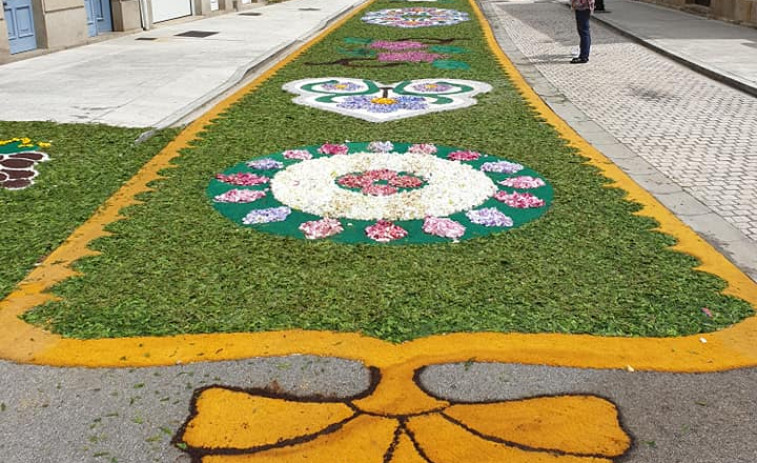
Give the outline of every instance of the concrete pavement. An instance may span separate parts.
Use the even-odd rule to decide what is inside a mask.
[[[63,123],[99,123],[118,126],[163,128],[174,124],[237,84],[262,64],[297,46],[331,21],[366,0],[292,0],[238,13],[181,23],[0,66],[0,121],[51,121]]]

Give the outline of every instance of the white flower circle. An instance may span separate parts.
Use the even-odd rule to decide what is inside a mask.
[[[324,217],[363,220],[418,220],[428,216],[443,217],[481,205],[499,189],[486,174],[464,163],[442,159],[436,156],[416,153],[361,153],[323,157],[294,164],[279,172],[270,180],[271,192],[278,201],[294,209]],[[425,187],[388,196],[371,196],[339,187],[334,180],[343,175],[379,169],[389,169],[400,172],[406,172],[427,179]]]

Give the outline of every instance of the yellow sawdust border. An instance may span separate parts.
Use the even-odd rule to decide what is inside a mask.
[[[362,10],[371,5],[372,0],[340,20],[247,86],[230,96],[188,127],[141,170],[19,284],[18,288],[0,303],[0,358],[27,363],[63,366],[110,367],[156,366],[203,361],[217,361],[259,356],[306,354],[333,356],[358,360],[387,370],[398,369],[406,376],[412,369],[429,364],[470,360],[510,362],[591,368],[628,368],[664,371],[695,372],[716,371],[757,365],[757,317],[752,317],[734,326],[711,334],[673,338],[628,338],[557,334],[462,333],[429,337],[398,345],[356,334],[297,330],[258,333],[216,334],[86,340],[67,339],[23,322],[18,315],[53,298],[45,290],[76,273],[69,268],[78,259],[95,253],[86,247],[94,239],[107,235],[104,229],[108,224],[120,219],[119,210],[137,203],[136,195],[150,190],[147,184],[161,177],[158,172],[171,166],[171,161],[216,117],[247,93],[254,90],[279,70]],[[628,192],[628,198],[644,205],[639,214],[656,219],[660,224],[659,230],[677,238],[676,250],[695,256],[702,262],[698,269],[719,276],[729,284],[724,293],[739,297],[757,307],[757,284],[726,259],[581,137],[549,108],[528,85],[512,63],[499,48],[489,25],[475,1],[469,0],[492,52],[521,94],[549,124],[618,187]]]

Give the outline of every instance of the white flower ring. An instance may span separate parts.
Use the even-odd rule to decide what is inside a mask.
[[[544,177],[520,164],[477,152],[427,144],[373,142],[365,143],[330,144],[288,150],[255,160],[241,163],[215,177],[208,189],[208,194],[217,210],[238,224],[253,227],[261,231],[309,239],[330,239],[337,242],[356,243],[364,242],[404,244],[457,241],[517,227],[544,214],[552,202],[553,190]]]
[[[468,13],[456,10],[426,7],[411,7],[407,8],[398,8],[386,9],[368,12],[362,17],[362,21],[370,24],[403,28],[417,28],[422,27],[445,26],[453,25],[470,20]]]

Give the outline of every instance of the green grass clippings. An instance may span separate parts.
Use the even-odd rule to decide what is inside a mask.
[[[69,337],[86,338],[299,329],[357,332],[395,342],[441,333],[462,332],[588,333],[610,336],[678,336],[717,330],[753,314],[747,302],[720,294],[726,283],[710,274],[694,271],[695,258],[668,249],[675,239],[654,231],[655,221],[633,215],[641,206],[624,200],[624,191],[606,187],[608,181],[587,165],[524,102],[495,61],[475,20],[452,27],[400,29],[362,24],[358,15],[229,109],[175,163],[179,166],[165,171],[167,178],[152,183],[158,190],[140,197],[147,202],[124,211],[129,218],[108,227],[114,234],[92,244],[103,254],[79,261],[82,277],[69,279],[54,289],[63,298],[27,313],[24,319]],[[514,230],[458,243],[408,246],[356,245],[309,241],[261,233],[236,225],[215,211],[205,192],[213,176],[240,162],[293,147],[343,141],[387,140],[410,143],[426,142],[479,151],[520,162],[549,179],[556,196],[546,216]],[[485,81],[495,87],[473,107],[378,124],[293,104],[281,85],[294,80],[317,77],[363,77],[386,83],[415,78],[443,77]],[[464,47],[468,52],[452,56],[471,66],[440,69],[427,63],[383,67],[308,66],[303,63],[332,61],[341,57],[336,49],[359,39],[435,38],[457,38],[450,46]],[[456,0],[443,6],[472,12],[467,3]],[[398,6],[387,0],[374,3],[372,10]],[[709,307],[714,317],[704,317],[700,307]],[[55,153],[66,152],[59,143]],[[103,199],[90,198],[92,206]]]
[[[51,159],[37,164],[35,168],[39,173],[33,185],[23,190],[0,189],[0,259],[0,300],[8,295],[16,284],[80,225],[89,218],[100,205],[165,145],[177,131],[171,130],[161,133],[142,145],[133,145],[140,130],[91,125],[71,125],[40,122],[0,122],[0,140],[27,137],[34,141],[51,141],[51,146],[38,149],[48,154]]]

